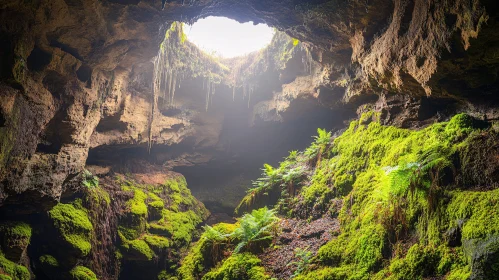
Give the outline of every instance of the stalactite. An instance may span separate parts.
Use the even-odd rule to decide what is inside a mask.
[[[208,77],[206,87],[206,99],[205,108],[206,112],[208,111],[210,100],[210,90],[211,86],[210,84],[210,80]]]
[[[176,71],[173,75],[173,84],[172,84],[170,100],[169,105],[171,105],[172,106],[174,101],[173,101],[176,88],[177,78],[177,74]]]
[[[244,82],[242,86],[243,88],[243,101],[245,99],[247,94],[246,85]]]
[[[255,86],[251,85],[248,91],[248,103],[247,105],[249,109],[250,107],[250,102],[252,93],[254,89],[254,87]]]
[[[312,73],[313,57],[309,49],[303,46],[301,48],[305,53],[302,57],[302,64],[303,62],[305,72],[309,74],[313,74]]]

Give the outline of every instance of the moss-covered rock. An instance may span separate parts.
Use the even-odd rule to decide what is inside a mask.
[[[204,205],[194,198],[187,187],[184,176],[178,175],[165,176],[161,174],[154,178],[167,178],[161,183],[146,183],[137,180],[132,176],[121,176],[117,179],[123,190],[133,195],[125,204],[125,212],[119,222],[120,252],[123,259],[130,262],[139,262],[164,259],[163,263],[173,265],[183,247],[188,245],[196,232],[196,227],[209,215]],[[173,273],[168,266],[164,273]]]
[[[71,279],[78,280],[96,280],[98,279],[94,272],[88,268],[83,266],[75,266],[70,272]]]
[[[230,242],[218,242],[209,234],[211,233],[205,231],[201,236],[199,240],[189,251],[189,252],[181,262],[181,266],[178,270],[178,273],[181,279],[188,280],[194,280],[199,278],[209,269],[216,265],[223,257],[223,251],[230,246]],[[225,235],[231,235],[239,225],[235,224],[219,223],[213,227],[214,230]]]
[[[82,207],[80,203],[76,202],[73,204],[68,204],[60,203],[53,207],[49,212],[49,216],[52,221],[54,226],[58,231],[63,240],[75,251],[77,255],[82,256],[88,255],[91,249],[91,240],[93,233],[93,226],[88,217],[86,210]]]
[[[422,279],[428,277],[447,277],[451,279],[486,278],[497,273],[497,249],[499,196],[493,182],[482,179],[493,177],[496,167],[485,168],[485,164],[473,156],[494,163],[493,156],[488,156],[486,150],[494,145],[497,133],[486,125],[465,114],[458,114],[448,122],[437,123],[420,130],[412,130],[380,125],[377,113],[364,114],[358,121],[353,121],[345,132],[331,141],[326,133],[319,134],[312,146],[303,152],[293,152],[277,169],[267,168],[259,186],[251,190],[243,203],[259,204],[252,201],[258,198],[259,192],[270,192],[276,185],[283,195],[272,203],[282,214],[311,219],[327,214],[337,215],[341,223],[341,233],[319,249],[317,256],[319,267],[304,272],[296,279]],[[284,182],[301,166],[309,176],[297,176],[298,180],[291,185],[300,187],[295,191]],[[343,200],[341,210],[330,211],[332,198]],[[482,139],[480,149],[472,148],[476,139]]]
[[[153,250],[149,246],[145,240],[141,239],[128,240],[121,235],[121,246],[122,250],[121,251],[123,255],[127,260],[131,260],[150,261],[156,256]]]
[[[54,278],[58,278],[65,269],[61,269],[61,266],[56,258],[51,255],[43,255],[38,258],[39,267],[43,272],[43,273],[49,277]]]
[[[0,251],[0,275],[5,278],[3,279],[22,280],[28,280],[31,278],[30,274],[28,270],[25,266],[19,265],[5,258],[4,254]]]
[[[0,238],[2,241],[1,248],[6,258],[16,262],[20,260],[22,254],[26,249],[30,241],[32,233],[32,229],[30,225],[26,223],[22,222],[6,221],[0,222]]]
[[[243,279],[252,280],[260,280],[271,279],[271,277],[266,273],[264,268],[261,265],[261,260],[257,257],[249,253],[245,253],[241,254],[235,254],[225,260],[222,265],[218,267],[213,269],[202,277],[203,280],[239,280]]]

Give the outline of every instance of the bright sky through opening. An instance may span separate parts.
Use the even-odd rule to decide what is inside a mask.
[[[198,20],[192,26],[186,25],[184,30],[189,41],[195,44],[203,50],[209,53],[214,53],[223,57],[228,58],[240,56],[262,49],[269,44],[274,34],[274,29],[264,24],[253,25],[253,22],[240,23],[232,19],[221,17],[209,17]]]

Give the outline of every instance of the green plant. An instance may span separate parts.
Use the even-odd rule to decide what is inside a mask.
[[[0,276],[5,276],[4,280],[5,279],[27,280],[31,279],[30,278],[30,274],[27,268],[21,265],[19,265],[6,258],[5,257],[1,251],[0,252]]]
[[[258,250],[259,242],[272,239],[273,229],[279,219],[275,214],[275,210],[270,210],[266,207],[252,211],[251,214],[246,214],[238,220],[240,224],[231,235],[239,241],[233,252],[238,253],[245,249],[252,251]]]
[[[97,278],[94,272],[88,268],[83,266],[76,266],[70,271],[71,279],[76,280],[97,280]]]
[[[90,243],[93,233],[93,226],[85,210],[76,202],[73,204],[66,204],[60,203],[55,206],[49,211],[49,215],[55,227],[66,242],[80,254],[83,256],[87,256],[91,249],[91,243]]]
[[[95,176],[89,171],[85,169],[82,174],[82,183],[85,187],[90,188],[95,188],[99,186],[99,178],[96,176]]]
[[[214,269],[209,272],[203,276],[202,280],[239,280],[243,279],[252,280],[266,280],[271,278],[265,273],[265,269],[261,266],[261,260],[257,257],[249,253],[243,253],[241,254],[234,254],[223,262],[221,266]]]
[[[294,278],[306,270],[311,263],[313,257],[313,253],[306,248],[305,249],[299,248],[295,248],[294,253],[295,257],[298,258],[298,261],[291,262],[286,266],[293,266],[297,267],[291,278]]]
[[[319,163],[322,155],[325,151],[326,153],[327,148],[330,143],[331,136],[331,132],[328,132],[324,129],[320,129],[320,127],[317,131],[318,135],[313,137],[314,138],[314,142],[304,151],[304,155],[310,160],[316,160],[318,164]]]
[[[214,266],[224,257],[224,250],[228,249],[231,245],[231,235],[238,226],[238,224],[232,224],[220,223],[211,227],[205,227],[205,231],[201,236],[199,241],[190,249],[188,254],[184,259],[178,271],[179,273],[179,277],[184,280],[190,280],[199,279],[202,272],[206,269],[212,268]]]

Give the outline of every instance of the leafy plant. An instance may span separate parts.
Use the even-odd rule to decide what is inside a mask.
[[[312,137],[316,140],[304,151],[304,155],[310,160],[317,160],[317,165],[320,161],[321,155],[325,152],[329,144],[330,144],[331,132],[328,132],[324,129],[318,128],[317,132],[318,134],[319,135]]]
[[[250,251],[257,250],[260,242],[263,241],[270,240],[272,236],[276,224],[279,219],[275,214],[276,214],[275,210],[270,210],[266,207],[254,210],[249,214],[245,214],[239,221],[240,225],[231,235],[239,241],[233,252],[238,253],[245,249]]]
[[[293,278],[297,276],[303,272],[310,264],[312,260],[313,256],[312,252],[308,250],[308,247],[304,249],[300,248],[296,248],[294,251],[294,254],[297,259],[298,257],[298,261],[291,262],[286,266],[296,266],[296,269],[291,278]]]
[[[99,178],[96,176],[95,176],[89,171],[85,169],[82,174],[82,183],[85,187],[90,188],[94,188],[99,186]]]

